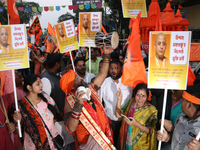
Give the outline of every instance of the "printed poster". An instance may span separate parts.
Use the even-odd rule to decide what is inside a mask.
[[[79,13],[79,46],[95,46],[94,39],[96,33],[101,31],[101,25],[102,17],[102,13],[100,12],[82,12],[84,13]]]
[[[27,39],[26,29],[25,25],[21,24],[19,25],[1,25],[0,28],[0,70],[7,70],[24,68],[28,68],[29,66],[28,50]]]
[[[61,54],[62,53],[63,53],[77,49],[78,49],[78,43],[75,30],[74,25],[74,23],[72,19],[65,21],[55,25],[55,30],[59,46]]]
[[[155,88],[180,89],[185,90],[187,85],[187,77],[188,73],[189,57],[190,52],[191,36],[191,32],[187,31],[181,32],[172,32],[162,31],[160,32],[150,32],[149,53],[149,65],[148,86],[150,88]]]
[[[121,0],[122,4],[123,16],[124,18],[128,18],[137,17],[137,16],[141,11],[141,17],[147,17],[146,2],[146,0]]]

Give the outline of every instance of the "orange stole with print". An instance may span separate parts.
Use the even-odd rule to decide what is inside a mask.
[[[116,149],[112,143],[113,143],[112,135],[111,130],[108,123],[108,119],[106,115],[102,105],[99,98],[98,94],[92,86],[90,86],[91,94],[92,92],[91,96],[95,101],[98,107],[97,106],[97,111],[98,115],[97,116],[101,117],[95,119],[94,114],[91,114],[92,110],[91,111],[92,107],[87,103],[84,103],[84,106],[81,113],[80,119],[79,119],[84,127],[85,127],[90,134],[96,141],[104,150],[114,150]],[[68,102],[71,108],[73,109],[75,102],[75,101],[71,94],[68,94],[67,99]],[[104,124],[103,126],[100,120],[103,118],[101,116],[102,116],[105,118],[106,126]],[[105,130],[106,134],[105,136],[104,132]],[[101,115],[100,114],[101,112]]]

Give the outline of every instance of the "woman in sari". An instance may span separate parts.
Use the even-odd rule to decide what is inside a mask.
[[[131,120],[129,120],[125,118],[123,119],[122,124],[120,131],[120,140],[121,150],[141,150],[139,149],[146,150],[155,150],[157,146],[156,143],[156,139],[155,134],[157,118],[157,109],[147,101],[150,100],[147,85],[143,83],[141,83],[136,86],[133,92],[133,96],[135,96],[121,109],[121,102],[123,94],[120,89],[119,91],[118,89],[117,95],[118,101],[116,107],[116,117],[121,118],[121,114],[122,114],[126,116]]]
[[[25,92],[28,93],[25,97],[18,101],[19,105],[19,109],[21,114],[21,118],[23,133],[23,148],[26,150],[54,150],[56,149],[49,133],[45,127],[42,121],[42,120],[43,119],[45,123],[50,131],[53,137],[56,137],[59,133],[57,129],[54,124],[54,118],[55,112],[56,112],[54,107],[55,103],[53,99],[47,95],[46,94],[42,94],[42,84],[39,76],[34,74],[31,74],[26,77],[24,81],[24,87],[23,87]],[[42,118],[42,119],[41,120],[40,115]],[[39,112],[40,116],[38,114]]]

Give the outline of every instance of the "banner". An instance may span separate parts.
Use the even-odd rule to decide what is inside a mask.
[[[149,61],[149,66],[148,87],[151,88],[157,88],[180,89],[185,90],[187,85],[188,66],[189,64],[190,45],[191,39],[191,32],[187,31],[181,32],[170,32],[165,31],[161,32],[150,32]]]
[[[62,53],[63,53],[74,50],[79,48],[78,46],[78,42],[76,37],[76,33],[75,31],[73,19],[71,19],[66,21],[55,25],[55,29],[58,42],[61,54]]]
[[[91,4],[102,3],[102,0],[73,0],[73,5],[87,4]]]
[[[12,25],[0,26],[0,36],[1,34],[0,41],[0,70],[7,70],[24,68],[28,68],[29,66],[28,49],[27,44],[27,40],[26,29],[25,25],[21,24],[19,25]]]
[[[146,0],[121,0],[123,13],[124,18],[128,18],[137,17],[137,16],[139,13],[139,12],[143,13],[141,15],[141,17],[147,17],[146,2]]]
[[[100,12],[82,12],[84,13],[79,13],[79,46],[95,46],[94,41],[94,39],[96,32],[100,32],[101,30],[102,13]]]

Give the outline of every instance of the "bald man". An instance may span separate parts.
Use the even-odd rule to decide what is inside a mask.
[[[57,28],[59,35],[58,39],[59,41],[63,41],[66,40],[66,35],[64,33],[63,25],[62,24],[58,24],[57,27]]]
[[[164,56],[167,46],[166,40],[166,36],[162,33],[160,33],[156,35],[154,46],[156,54],[154,55],[156,56],[151,57],[150,61],[152,66],[153,67],[164,68],[168,66],[169,66],[169,59]]]
[[[10,52],[12,48],[11,45],[8,44],[8,33],[7,28],[3,26],[4,27],[0,27],[0,54],[7,53],[9,53]]]
[[[89,25],[88,27],[89,19],[88,14],[84,13],[86,14],[83,14],[82,19],[82,25],[83,33],[86,33],[86,35],[89,31]]]

